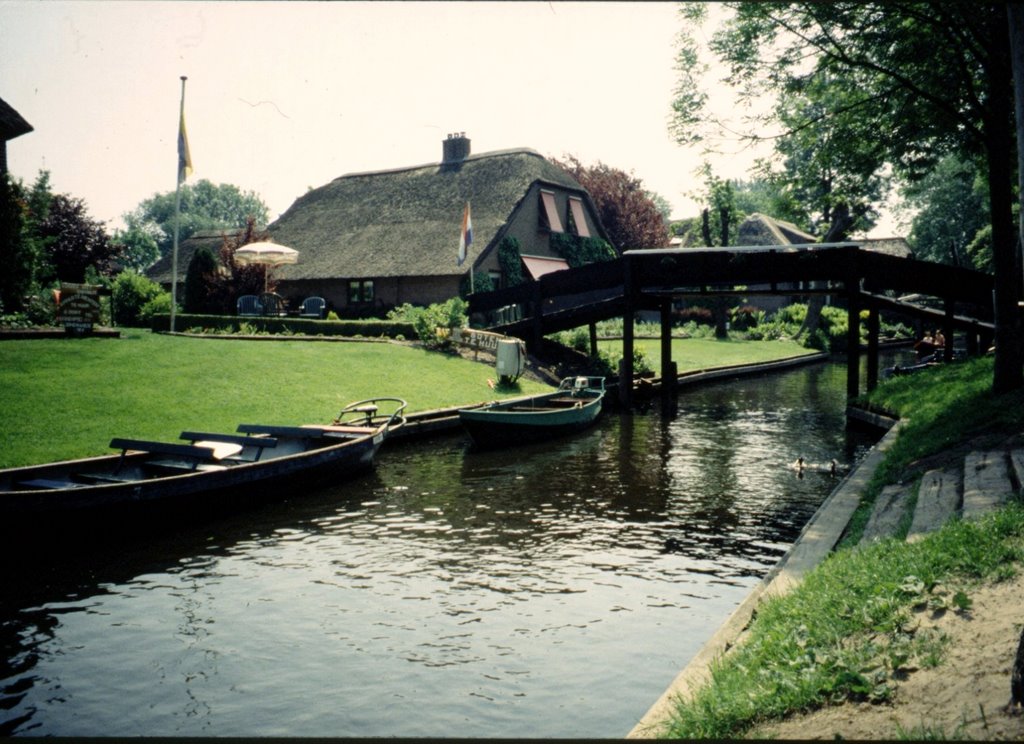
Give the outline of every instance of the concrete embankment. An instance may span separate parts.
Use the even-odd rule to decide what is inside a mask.
[[[663,733],[676,701],[690,697],[696,689],[707,683],[712,662],[740,642],[760,602],[768,597],[784,594],[793,588],[805,574],[819,564],[834,548],[839,541],[860,501],[860,497],[883,458],[885,452],[895,440],[900,427],[898,423],[872,448],[868,454],[834,490],[803,529],[794,544],[786,554],[733,612],[719,629],[681,672],[629,733],[627,738],[655,738]]]

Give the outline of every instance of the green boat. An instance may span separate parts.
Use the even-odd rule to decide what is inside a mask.
[[[459,409],[460,421],[477,448],[490,448],[538,441],[583,430],[595,422],[602,409],[602,401],[605,395],[604,378],[579,376],[564,379],[555,392],[529,397],[489,403],[479,407]]]

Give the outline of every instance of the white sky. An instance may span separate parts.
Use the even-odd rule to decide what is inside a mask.
[[[466,132],[474,153],[527,146],[550,158],[573,154],[588,166],[600,161],[633,174],[673,205],[673,216],[692,216],[699,209],[687,195],[701,187],[695,172],[704,158],[698,149],[674,144],[667,129],[675,84],[675,38],[680,28],[676,4],[664,2],[147,2],[0,0],[0,96],[31,123],[35,131],[7,143],[11,174],[30,183],[42,167],[50,171],[53,190],[85,199],[93,217],[121,227],[121,216],[155,193],[174,190],[180,77],[187,75],[185,113],[194,171],[189,182],[203,178],[257,192],[268,206],[272,221],[305,192],[343,174],[437,162],[448,132]],[[757,153],[741,149],[731,155],[710,157],[717,176],[745,179]],[[733,103],[722,95],[714,106],[727,112]]]

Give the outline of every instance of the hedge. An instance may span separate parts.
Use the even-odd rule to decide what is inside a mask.
[[[417,339],[416,328],[409,322],[386,320],[324,320],[284,317],[206,315],[177,313],[175,322],[176,330],[185,331],[202,328],[204,332],[238,333],[243,324],[258,333],[321,336],[358,336],[372,338],[383,337]],[[170,314],[155,314],[152,320],[152,330],[157,333],[170,331]]]

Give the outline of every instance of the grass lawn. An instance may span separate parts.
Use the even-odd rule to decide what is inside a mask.
[[[771,361],[796,356],[817,353],[791,340],[765,341],[750,341],[730,339],[718,340],[711,338],[692,338],[688,339],[672,339],[672,356],[680,373],[718,367]],[[634,340],[635,348],[641,349],[655,372],[660,374],[660,340],[647,338]],[[598,344],[600,350],[621,352],[622,340],[601,340]]]
[[[346,403],[376,396],[395,396],[407,399],[410,411],[461,405],[513,395],[545,392],[551,388],[529,380],[520,380],[518,389],[500,395],[487,384],[496,375],[493,366],[471,362],[458,357],[395,344],[233,340],[171,337],[128,328],[120,339],[62,339],[0,342],[0,467],[11,467],[107,453],[110,438],[117,436],[175,441],[183,429],[233,432],[239,423],[301,424],[329,421]],[[748,342],[689,339],[673,341],[673,353],[681,371],[788,357],[807,350],[788,342]],[[657,341],[638,340],[653,361],[659,352]]]
[[[62,339],[0,342],[0,468],[109,453],[109,440],[116,436],[174,441],[186,429],[233,432],[240,422],[294,424],[329,422],[346,403],[379,395],[406,398],[410,411],[465,404],[502,397],[486,383],[495,377],[495,368],[449,355],[394,344],[254,341],[171,337],[128,328],[119,339]],[[549,391],[550,387],[525,379],[505,396]]]

